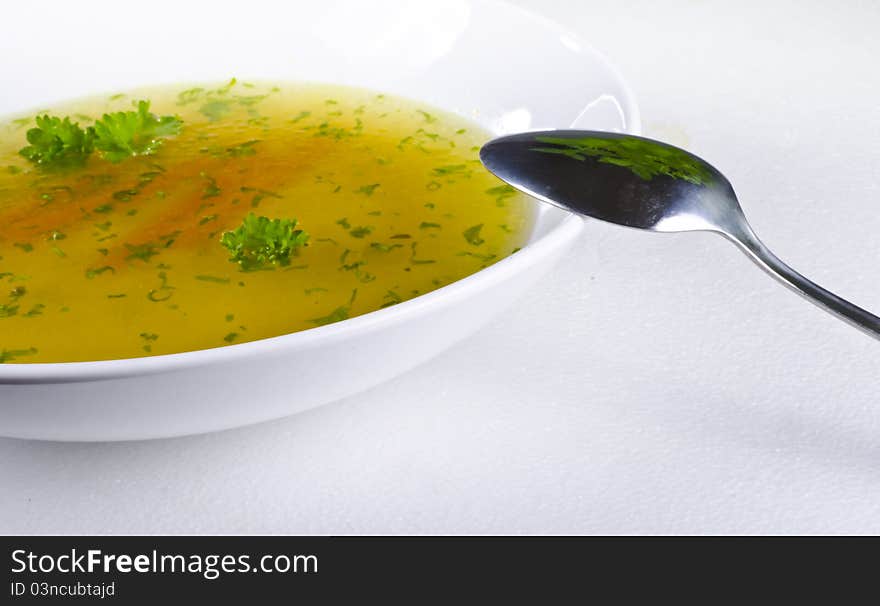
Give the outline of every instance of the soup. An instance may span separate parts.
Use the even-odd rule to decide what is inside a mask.
[[[233,80],[225,84],[178,88],[156,88],[69,103],[1,123],[0,131],[0,362],[19,363],[100,360],[182,352],[245,342],[311,328],[388,307],[456,281],[516,251],[528,235],[532,211],[529,202],[482,169],[476,151],[489,135],[462,118],[410,101],[364,90],[336,86],[251,84]]]

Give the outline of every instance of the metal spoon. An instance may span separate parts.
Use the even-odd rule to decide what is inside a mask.
[[[555,130],[503,136],[490,141],[480,150],[480,159],[489,170],[512,186],[541,200],[578,214],[629,227],[661,232],[711,231],[722,235],[734,243],[764,271],[807,299],[876,338],[880,338],[880,318],[813,283],[780,260],[760,241],[748,223],[730,183],[718,170],[700,158],[679,148],[646,138],[607,132],[572,130]]]

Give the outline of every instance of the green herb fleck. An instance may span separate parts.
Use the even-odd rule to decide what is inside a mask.
[[[32,347],[27,349],[11,350],[4,349],[0,350],[0,363],[7,363],[19,357],[38,354],[38,350]]]
[[[304,119],[309,117],[312,113],[309,111],[301,111],[300,113],[296,115],[293,119],[290,120],[291,123],[296,123]]]
[[[86,270],[85,275],[87,279],[92,279],[106,272],[115,273],[115,268],[109,265],[98,268],[90,268]]]
[[[256,153],[254,146],[262,141],[254,139],[226,148],[226,154],[228,157],[235,158],[255,155]]]
[[[219,121],[232,111],[231,103],[227,100],[219,99],[214,99],[204,104],[199,108],[199,112],[206,117],[212,122],[216,122]]]
[[[384,301],[381,307],[383,308],[391,306],[399,303],[403,300],[401,296],[392,290],[388,290],[383,297]]]
[[[33,307],[23,314],[24,317],[34,317],[42,315],[43,310],[45,309],[45,305],[37,303]]]
[[[350,235],[355,238],[363,238],[373,232],[373,228],[369,226],[359,226],[348,231]]]
[[[128,260],[140,260],[148,263],[152,257],[158,254],[156,243],[148,242],[148,243],[133,245],[126,242],[124,246],[129,252],[126,258]]]
[[[364,185],[355,190],[355,193],[362,194],[368,196],[372,196],[376,188],[377,188],[381,185],[378,183],[374,183],[372,184]]]
[[[207,181],[201,197],[203,199],[207,199],[220,196],[221,190],[214,178],[201,171],[200,176]]]
[[[228,284],[231,280],[228,278],[220,277],[209,275],[196,275],[195,279],[202,281],[215,283],[222,284]]]
[[[446,165],[434,168],[432,171],[433,176],[456,176],[460,175],[465,176],[470,176],[470,171],[466,164],[456,164],[454,165]]]
[[[385,253],[389,252],[396,248],[401,248],[404,246],[400,244],[385,244],[378,242],[372,242],[369,246],[373,249]]]
[[[511,185],[503,184],[498,186],[487,189],[485,193],[495,198],[496,204],[497,206],[501,207],[505,205],[507,199],[517,194],[516,191]]]
[[[463,236],[468,243],[475,246],[480,246],[486,241],[480,237],[480,233],[483,227],[483,224],[479,224],[470,227],[463,232]]]
[[[177,105],[186,105],[195,101],[199,99],[204,91],[204,89],[199,87],[188,89],[178,94],[177,101]]]

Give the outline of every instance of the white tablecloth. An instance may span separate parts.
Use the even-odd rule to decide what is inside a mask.
[[[768,279],[723,239],[709,235],[652,235],[591,223],[571,257],[512,309],[479,334],[411,373],[356,397],[277,422],[213,435],[141,443],[61,444],[0,440],[0,533],[451,533],[647,533],[880,532],[880,344],[812,307]],[[819,282],[870,309],[880,310],[880,194],[876,169],[880,155],[880,2],[567,1],[521,0],[522,4],[563,22],[618,63],[640,100],[646,134],[688,147],[711,161],[730,177],[757,231],[778,254]]]

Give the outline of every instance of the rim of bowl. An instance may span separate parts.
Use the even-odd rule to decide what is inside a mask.
[[[37,363],[0,364],[0,384],[34,384],[78,382],[113,379],[152,374],[271,354],[291,348],[306,349],[325,343],[331,343],[380,329],[384,326],[417,315],[434,306],[454,303],[519,273],[575,238],[582,230],[583,220],[571,213],[545,234],[525,244],[521,250],[487,267],[445,286],[387,308],[373,311],[332,324],[243,343],[162,355],[93,361]],[[622,92],[622,105],[626,133],[639,134],[641,130],[640,113],[632,90],[619,71],[602,53],[552,19],[502,0],[477,0],[525,15],[551,32],[577,42],[583,54],[590,55],[610,75]]]

